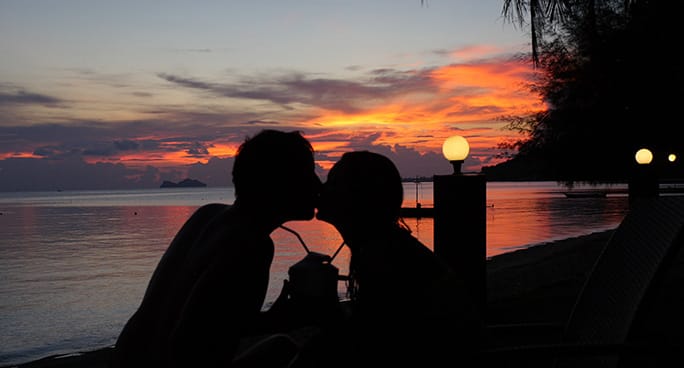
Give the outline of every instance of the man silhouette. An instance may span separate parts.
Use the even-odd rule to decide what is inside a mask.
[[[139,308],[128,321],[117,340],[112,363],[114,367],[229,367],[241,339],[259,317],[268,287],[270,267],[274,254],[274,244],[269,234],[284,222],[295,220],[308,220],[313,219],[318,192],[321,183],[314,170],[313,147],[299,132],[286,132],[274,130],[264,130],[254,136],[245,140],[238,150],[232,171],[235,190],[235,200],[232,206],[221,204],[208,204],[201,207],[185,222],[162,257],[151,278]]]

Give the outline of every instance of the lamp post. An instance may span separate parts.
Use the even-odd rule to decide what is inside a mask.
[[[478,173],[469,173],[465,174],[461,172],[462,165],[469,152],[469,146],[467,140],[461,136],[452,136],[445,140],[442,148],[444,156],[453,165],[454,171],[451,175],[434,175],[433,180],[434,214],[434,252],[448,263],[462,278],[469,289],[471,295],[480,308],[481,322],[483,322],[486,308],[486,292],[487,288],[486,279],[486,186],[485,175]]]
[[[467,156],[469,152],[469,145],[466,139],[461,136],[456,135],[450,137],[445,140],[442,147],[442,151],[445,158],[452,164],[454,171],[454,175],[461,175],[461,170],[462,164]]]
[[[651,164],[653,160],[653,154],[648,148],[641,148],[636,152],[634,157],[636,164],[633,170],[628,186],[628,193],[630,203],[639,198],[647,198],[659,196],[659,182],[655,167]]]

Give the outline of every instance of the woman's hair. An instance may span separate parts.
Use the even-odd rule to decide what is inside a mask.
[[[273,185],[274,181],[281,178],[286,178],[290,175],[293,167],[306,167],[313,164],[313,148],[309,141],[302,136],[298,131],[287,132],[276,130],[266,129],[251,137],[247,137],[237,150],[232,171],[232,178],[236,197],[264,196],[264,190]]]
[[[341,158],[336,164],[336,168],[343,172],[347,189],[351,198],[362,206],[360,214],[368,214],[375,221],[390,221],[398,224],[400,217],[400,212],[403,201],[403,187],[400,173],[392,161],[384,155],[368,151],[351,151],[343,154]]]

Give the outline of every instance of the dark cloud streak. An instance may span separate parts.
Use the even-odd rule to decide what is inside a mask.
[[[23,91],[19,91],[11,93],[5,92],[0,92],[0,106],[8,105],[25,104],[34,104],[46,106],[50,106],[59,105],[63,101],[59,99],[51,96]]]
[[[394,97],[416,92],[434,92],[437,88],[429,77],[430,69],[414,72],[405,72],[392,69],[378,69],[370,72],[366,78],[361,80],[348,80],[321,78],[314,78],[298,73],[276,76],[264,76],[245,78],[235,83],[211,83],[188,77],[182,77],[166,73],[158,73],[157,77],[185,88],[193,89],[223,97],[267,101],[280,105],[300,104],[348,113],[353,113],[361,111],[366,108],[369,101],[383,102]]]

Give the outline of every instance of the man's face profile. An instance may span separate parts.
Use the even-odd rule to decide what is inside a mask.
[[[281,194],[286,204],[286,209],[295,220],[311,220],[314,216],[321,184],[320,180],[315,172],[313,160],[312,158],[309,163],[305,164],[293,165],[291,175],[280,180],[286,189]]]

